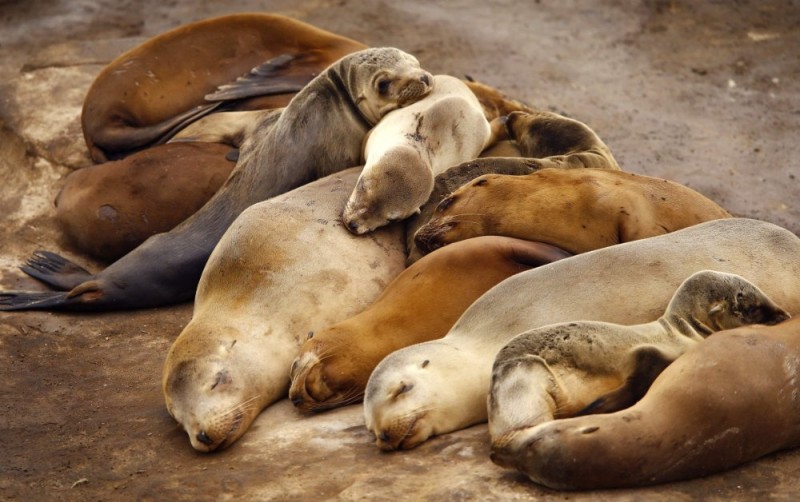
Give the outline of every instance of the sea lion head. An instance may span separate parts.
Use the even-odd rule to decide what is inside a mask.
[[[406,347],[387,356],[375,369],[368,381],[364,399],[365,425],[376,436],[376,445],[383,450],[411,449],[434,435],[453,431],[485,420],[487,380],[481,379],[479,368],[472,372],[469,368],[473,361],[471,356],[441,340]]]
[[[351,352],[348,342],[350,333],[345,329],[334,326],[320,332],[315,337],[312,332],[301,348],[300,354],[294,361],[291,367],[291,384],[289,392],[289,398],[297,408],[303,411],[321,411],[357,402],[362,398],[364,388],[369,371],[361,371],[359,366],[354,366],[349,356]],[[341,341],[342,337],[344,341],[344,347]]]
[[[262,396],[253,391],[254,386],[245,375],[252,374],[253,358],[247,349],[237,342],[235,333],[214,333],[216,343],[184,343],[190,339],[197,342],[196,330],[207,329],[191,324],[184,330],[168,352],[163,371],[162,387],[168,412],[184,429],[188,434],[192,447],[201,452],[209,452],[227,447],[238,439],[249,427],[264,405]],[[194,337],[188,336],[195,330]],[[206,338],[213,336],[209,332]]]
[[[421,99],[432,90],[433,76],[422,68],[415,57],[396,48],[384,47],[363,50],[344,57],[335,67],[349,90],[352,101],[358,108],[363,116],[373,126],[385,115],[393,110],[413,103]]]
[[[485,209],[505,201],[505,196],[497,195],[498,189],[502,175],[488,174],[477,177],[472,181],[462,186],[449,195],[442,199],[434,211],[429,221],[418,229],[414,238],[416,246],[425,254],[433,251],[447,244],[473,237],[492,234],[491,229],[494,225]]]
[[[358,235],[366,233],[393,222],[402,220],[418,212],[420,207],[427,201],[433,189],[434,177],[428,165],[424,163],[419,153],[411,147],[400,146],[386,152],[374,163],[369,162],[359,178],[346,204],[342,214],[342,220],[347,229]]]
[[[790,318],[790,314],[775,303],[760,289],[742,276],[710,270],[702,270],[687,278],[676,291],[667,308],[667,315],[682,317],[704,334],[708,335],[715,332],[752,324],[762,324],[773,325]]]

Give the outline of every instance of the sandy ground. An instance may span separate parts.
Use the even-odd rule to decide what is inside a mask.
[[[800,4],[796,1],[567,0],[358,2],[345,0],[245,1],[163,0],[0,0],[0,289],[40,288],[15,268],[39,247],[62,253],[95,270],[104,265],[81,256],[63,238],[54,221],[52,201],[69,170],[89,165],[78,122],[82,99],[95,74],[117,54],[149,37],[183,23],[225,13],[264,10],[289,15],[370,44],[397,46],[418,56],[424,67],[436,73],[468,74],[532,104],[588,122],[606,141],[625,170],[677,180],[707,195],[736,215],[765,219],[800,233],[800,143],[796,137],[800,122]],[[410,452],[381,454],[371,443],[358,405],[310,418],[299,416],[286,400],[266,410],[243,439],[229,449],[212,455],[197,454],[165,411],[160,390],[161,367],[167,348],[191,316],[191,305],[143,311],[104,314],[0,313],[0,427],[4,449],[0,466],[0,498],[24,500],[363,500],[654,499],[794,499],[800,489],[800,452],[781,452],[721,475],[649,489],[569,494],[542,489],[490,463],[485,425],[435,439]]]

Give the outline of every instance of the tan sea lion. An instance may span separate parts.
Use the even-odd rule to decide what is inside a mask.
[[[630,326],[594,321],[578,321],[554,324],[528,331],[514,337],[497,355],[493,366],[491,386],[487,403],[490,435],[492,439],[492,460],[499,465],[511,468],[524,465],[528,442],[536,427],[543,423],[584,413],[598,395],[611,393],[622,387],[626,387],[642,366],[664,368],[694,345],[716,332],[753,324],[776,324],[790,318],[789,314],[777,305],[758,288],[741,276],[708,270],[694,273],[682,283],[671,299],[663,316],[649,323]],[[646,387],[637,389],[615,405],[618,410],[635,403],[647,391]]]
[[[363,234],[394,221],[402,220],[415,213],[428,199],[433,189],[434,177],[452,166],[477,157],[493,140],[489,124],[476,97],[461,80],[447,75],[436,75],[433,79],[431,92],[423,99],[386,115],[369,134],[364,147],[365,165],[358,182],[345,207],[342,216],[345,226],[354,234]]]
[[[423,253],[453,242],[481,235],[501,235],[553,244],[576,254],[611,245],[663,234],[709,220],[732,217],[728,212],[698,192],[672,181],[609,169],[545,169],[521,176],[484,175],[463,186],[442,200],[430,220],[416,232],[415,243]]]
[[[292,383],[288,397],[303,411],[320,411],[359,401],[362,397],[369,375],[380,360],[393,351],[403,347],[443,336],[468,306],[488,289],[511,275],[570,255],[553,246],[503,237],[481,237],[460,243],[430,254],[401,273],[369,308],[346,320],[309,335],[291,369]]]
[[[650,485],[705,476],[728,469],[779,450],[800,446],[800,406],[797,399],[800,389],[797,370],[800,365],[800,317],[772,326],[747,326],[718,333],[697,344],[664,370],[641,400],[632,407],[612,414],[583,416],[548,422],[532,429],[521,449],[515,466],[536,482],[556,489],[569,490],[615,488]]]
[[[284,107],[299,90],[330,65],[346,55],[367,48],[363,44],[290,18],[273,14],[245,13],[216,17],[184,25],[152,38],[117,57],[96,77],[85,98],[81,119],[86,143],[94,160],[102,162],[152,144],[174,130],[217,107],[220,101],[229,101],[228,109],[240,110]],[[229,85],[252,68],[253,72],[233,85]]]
[[[155,146],[133,154],[123,159],[80,169],[69,174],[55,201],[57,219],[66,235],[82,251],[101,260],[113,261],[130,251],[154,234],[168,231],[200,209],[227,179],[236,163],[227,158],[232,150],[229,146],[215,143],[180,143]],[[181,187],[179,194],[173,187]]]
[[[407,347],[390,354],[375,369],[366,388],[364,406],[366,425],[376,436],[378,447],[385,449],[411,448],[433,435],[451,432],[487,420],[486,402],[494,356],[514,335],[549,324],[579,320],[634,324],[652,321],[662,315],[673,293],[684,279],[695,272],[708,269],[741,275],[765,292],[776,303],[791,313],[800,311],[800,259],[800,239],[791,232],[770,223],[750,219],[728,218],[704,223],[664,235],[621,244],[578,255],[510,277],[487,292],[469,307],[444,338]]]
[[[167,410],[185,429],[194,448],[201,451],[210,451],[228,446],[241,436],[264,407],[285,396],[289,386],[289,368],[309,330],[318,330],[363,310],[403,268],[402,229],[398,226],[388,227],[366,239],[355,238],[341,226],[338,215],[359,174],[359,168],[354,168],[325,178],[249,208],[236,219],[213,252],[199,284],[192,319],[171,347],[164,364],[163,387]]]
[[[416,58],[396,48],[375,48],[347,55],[324,71],[295,96],[285,111],[271,111],[242,149],[236,168],[224,185],[204,207],[170,232],[156,235],[98,274],[93,275],[57,255],[37,253],[23,269],[28,274],[66,292],[0,292],[0,310],[41,309],[105,310],[150,307],[191,300],[204,265],[214,247],[231,222],[247,207],[323,176],[359,164],[362,143],[367,132],[386,113],[419,100],[429,92],[431,75],[419,67]]]

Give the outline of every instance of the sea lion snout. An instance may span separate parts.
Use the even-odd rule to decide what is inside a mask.
[[[450,221],[433,224],[429,223],[420,228],[417,232],[414,237],[415,244],[423,254],[427,254],[436,250],[444,246],[445,244],[444,234],[455,227],[457,223]]]

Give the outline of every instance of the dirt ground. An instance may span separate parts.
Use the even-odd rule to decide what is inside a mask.
[[[36,248],[57,251],[94,270],[104,265],[81,256],[64,240],[55,222],[52,201],[69,170],[90,165],[80,131],[79,116],[83,96],[99,69],[122,51],[166,29],[211,16],[242,11],[270,11],[285,14],[370,44],[396,46],[416,55],[433,73],[468,74],[532,104],[577,118],[592,126],[611,148],[624,170],[677,180],[707,195],[736,215],[768,220],[800,233],[800,140],[800,2],[788,0],[695,1],[691,0],[448,0],[444,1],[252,0],[0,0],[0,289],[30,289],[42,287],[16,269]],[[197,454],[165,410],[160,389],[161,366],[167,349],[191,316],[191,304],[177,307],[107,314],[0,313],[0,427],[4,449],[0,466],[0,498],[22,500],[514,500],[518,499],[581,500],[795,499],[800,490],[800,451],[779,453],[719,475],[647,489],[574,494],[545,490],[489,462],[486,425],[433,439],[413,451],[385,454],[373,447],[358,405],[312,417],[300,417],[286,400],[266,410],[237,445],[216,454]]]

